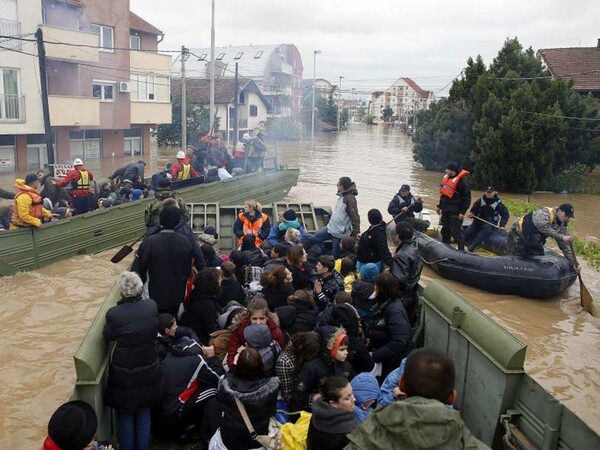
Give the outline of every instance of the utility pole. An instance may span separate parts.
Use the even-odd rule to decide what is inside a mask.
[[[211,7],[211,46],[210,75],[210,108],[209,129],[209,133],[213,132],[214,125],[215,105],[215,0],[212,0]]]
[[[339,133],[340,129],[340,116],[342,100],[342,92],[341,85],[343,77],[344,76],[340,76],[339,79],[339,96],[337,114],[337,130]]]
[[[40,79],[42,102],[43,117],[45,132],[45,136],[48,164],[50,165],[55,163],[54,156],[53,143],[50,118],[48,96],[48,92],[46,68],[46,55],[45,46],[43,38],[43,31],[39,27],[35,34],[38,48],[38,59],[40,75]]]
[[[311,123],[311,147],[314,143],[315,119],[315,102],[316,80],[316,56],[322,52],[319,50],[313,50],[313,77],[312,96],[312,100]]]
[[[239,85],[238,64],[236,61],[235,66],[235,90],[234,113],[234,125],[233,148],[233,154],[236,150],[238,141],[239,129],[238,113],[239,103]]]
[[[182,84],[181,107],[181,129],[182,134],[181,138],[182,148],[185,150],[187,146],[187,104],[186,85],[186,81],[185,62],[189,52],[187,48],[182,45],[181,50],[181,74]]]

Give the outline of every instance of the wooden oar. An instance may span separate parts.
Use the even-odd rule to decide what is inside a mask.
[[[577,273],[579,279],[580,285],[580,299],[582,308],[589,313],[593,315],[593,307],[594,301],[590,293],[587,288],[584,284],[580,272]],[[577,261],[572,241],[569,244],[573,255],[573,259],[576,266],[580,267]]]
[[[121,261],[133,251],[133,246],[142,239],[144,238],[145,234],[145,232],[143,235],[139,237],[136,241],[129,245],[129,244],[124,245],[111,259],[112,264],[113,263],[118,263]]]
[[[422,201],[420,197],[415,200],[415,203],[413,203],[407,207],[409,209],[406,211],[402,211],[398,214],[394,216],[393,217],[391,220],[386,223],[386,226],[390,224],[394,221],[399,217],[408,212],[408,210],[412,209],[415,204],[418,203],[422,203]]]
[[[480,221],[490,225],[502,231],[507,232],[509,231],[491,222],[485,220],[478,216],[474,215],[472,217]]]

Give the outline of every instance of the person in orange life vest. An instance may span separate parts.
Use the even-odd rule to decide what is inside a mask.
[[[238,243],[240,246],[244,235],[251,234],[255,236],[255,241],[257,246],[260,246],[263,240],[267,238],[271,227],[269,219],[267,215],[262,213],[262,206],[254,200],[248,200],[244,202],[244,211],[239,213],[233,227],[234,234],[238,237]]]
[[[192,177],[197,177],[198,175],[192,166],[189,161],[186,164],[186,153],[181,150],[176,154],[177,162],[171,166],[171,174],[174,180],[186,180]]]
[[[17,179],[15,185],[17,192],[14,198],[10,227],[12,229],[27,227],[40,227],[43,221],[49,221],[52,217],[52,213],[43,207],[43,201],[37,190],[40,183],[35,173],[29,173],[24,180],[22,179]]]
[[[74,169],[70,170],[65,177],[55,182],[55,186],[64,187],[71,183],[71,192],[74,214],[82,214],[92,210],[92,204],[91,200],[92,192],[90,189],[90,184],[94,178],[92,172],[85,169],[82,161],[80,158],[76,158],[73,163]]]
[[[458,250],[464,250],[464,234],[462,228],[462,222],[471,202],[471,197],[470,186],[465,177],[470,173],[463,169],[461,170],[458,164],[454,162],[450,162],[447,166],[444,176],[440,185],[440,200],[437,209],[438,216],[441,212],[441,221],[442,227],[441,231],[442,239],[444,243],[450,244],[452,236],[458,244]]]

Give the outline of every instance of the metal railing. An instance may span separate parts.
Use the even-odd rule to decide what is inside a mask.
[[[4,19],[0,19],[0,35],[7,36],[13,36],[18,37],[21,33],[21,26],[20,22],[13,21]],[[22,44],[21,40],[17,39],[2,38],[0,41],[0,51],[3,49],[21,49]]]
[[[24,111],[24,95],[0,95],[0,121],[23,121],[25,116]]]

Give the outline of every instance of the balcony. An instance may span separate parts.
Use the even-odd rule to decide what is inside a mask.
[[[25,99],[24,95],[0,95],[0,122],[25,122]]]
[[[88,97],[60,96],[56,96],[50,95],[49,99],[50,121],[52,126],[92,127],[100,126],[100,100]]]
[[[17,36],[21,35],[21,26],[20,22],[13,21],[4,19],[0,19],[0,35],[7,36]],[[21,40],[15,39],[2,39],[1,46],[7,49],[16,50],[21,50],[22,44]]]
[[[131,113],[130,120],[131,124],[170,124],[172,121],[172,103],[142,102],[131,101]]]
[[[156,53],[140,51],[130,51],[130,68],[131,72],[137,72],[152,73],[165,76],[170,77],[172,72],[172,63],[171,56],[167,55],[163,55]]]
[[[99,48],[98,50],[99,39],[97,34],[70,29],[64,29],[45,25],[42,26],[47,56],[48,58],[74,62],[99,62]]]

